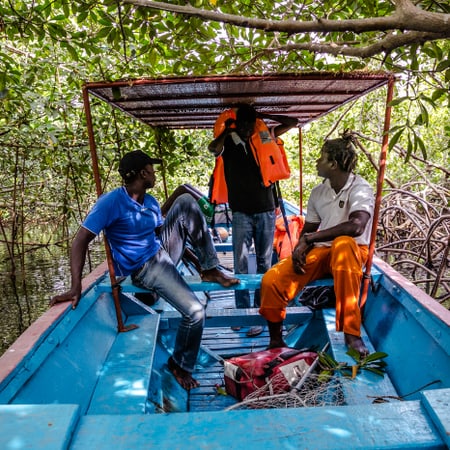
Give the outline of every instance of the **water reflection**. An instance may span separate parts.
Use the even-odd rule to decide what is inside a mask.
[[[26,254],[22,262],[16,262],[15,274],[13,274],[11,262],[6,258],[4,254],[0,254],[0,331],[1,341],[0,355],[4,353],[11,344],[18,338],[20,334],[44,312],[48,309],[48,304],[52,295],[65,291],[70,284],[69,249],[56,246],[51,246],[38,249]],[[105,259],[102,242],[95,242],[91,247],[91,265],[92,269]],[[87,263],[85,273],[89,272],[89,263]]]

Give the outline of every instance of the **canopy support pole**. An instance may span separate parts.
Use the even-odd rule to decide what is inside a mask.
[[[111,285],[118,327],[118,332],[124,332],[129,331],[138,327],[137,325],[132,324],[125,326],[123,322],[122,314],[120,304],[120,299],[119,295],[120,291],[120,286],[116,279],[111,251],[109,244],[105,235],[104,238],[104,242],[107,262]],[[98,160],[94,135],[88,91],[86,87],[83,87],[83,99],[87,125],[90,150],[97,195],[99,197],[103,192],[99,170]]]
[[[382,192],[385,172],[387,152],[389,141],[389,132],[392,108],[390,104],[392,103],[395,80],[394,76],[391,76],[388,82],[383,135],[379,163],[374,211],[368,257],[363,278],[363,283],[360,304],[361,314],[363,314],[363,309],[367,299],[372,264],[375,248],[377,228],[382,196]]]
[[[299,127],[299,192],[300,196],[299,201],[299,210],[301,217],[303,214],[303,138],[302,129],[303,128]]]

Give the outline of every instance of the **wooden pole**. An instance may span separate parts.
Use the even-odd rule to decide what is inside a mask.
[[[299,131],[299,196],[300,194],[299,203],[299,207],[300,215],[303,215],[303,154],[302,133],[302,129],[300,126]]]
[[[94,135],[93,130],[92,119],[89,98],[89,94],[87,88],[83,86],[83,98],[87,124],[89,143],[93,170],[97,194],[98,198],[103,192],[99,170],[98,160]],[[117,281],[115,274],[110,246],[105,235],[104,237],[104,242],[109,274],[112,288],[112,292],[119,332],[125,332],[137,328],[137,325],[131,324],[127,326],[124,325],[121,311],[119,294],[120,290],[120,286]]]
[[[392,108],[390,104],[392,102],[395,80],[394,76],[391,76],[388,82],[384,126],[382,143],[379,161],[379,166],[377,178],[377,185],[374,211],[368,257],[363,278],[363,283],[360,301],[361,315],[367,299],[373,257],[375,248],[377,228],[380,209],[385,171],[387,153],[389,141],[389,133],[391,114],[391,110]]]

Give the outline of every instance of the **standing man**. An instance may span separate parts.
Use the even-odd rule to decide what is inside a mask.
[[[263,185],[260,169],[253,155],[251,145],[255,145],[252,139],[256,132],[255,127],[257,118],[273,120],[281,124],[273,128],[271,137],[267,131],[264,139],[273,139],[297,125],[297,119],[285,116],[262,114],[258,113],[252,106],[245,104],[238,107],[235,120],[229,118],[225,123],[225,130],[210,143],[209,150],[216,156],[223,156],[225,178],[228,191],[228,201],[233,214],[232,219],[232,229],[234,264],[235,274],[248,274],[248,256],[253,241],[255,246],[257,273],[265,273],[271,265],[276,214],[275,209],[275,198],[273,186],[267,187]],[[248,290],[235,291],[236,308],[251,308]],[[247,334],[252,337],[262,333],[262,327],[252,327]],[[255,293],[255,306],[259,306],[259,289]]]
[[[219,262],[204,217],[195,200],[190,194],[183,194],[174,201],[164,220],[158,202],[154,197],[146,193],[147,189],[153,188],[156,180],[153,165],[160,164],[161,160],[150,157],[139,149],[126,154],[120,161],[119,172],[123,179],[124,185],[100,197],[84,221],[73,241],[71,253],[71,270],[72,282],[70,291],[52,298],[50,305],[71,300],[73,309],[78,305],[81,295],[81,280],[86,254],[90,241],[103,230],[110,246],[116,275],[121,276],[131,275],[134,284],[151,290],[163,298],[181,313],[183,317],[178,329],[173,355],[168,359],[168,367],[180,385],[187,390],[198,387],[199,383],[191,375],[194,369],[200,345],[205,319],[205,308],[186,283],[178,271],[176,266],[182,257],[187,239],[191,243],[202,268],[201,276],[203,281],[217,282],[226,287],[239,283],[238,279],[228,277],[217,268]]]
[[[270,269],[262,279],[260,313],[268,322],[270,338],[269,348],[286,346],[282,336],[283,321],[286,316],[286,306],[303,288],[309,282],[330,274],[334,277],[334,288],[336,296],[336,330],[344,332],[346,345],[358,351],[362,358],[369,353],[361,337],[361,317],[359,301],[363,267],[367,260],[374,206],[374,196],[372,188],[364,179],[353,173],[357,160],[357,155],[350,136],[326,141],[322,148],[320,158],[316,161],[317,174],[325,180],[313,189],[308,202],[306,219],[300,239],[291,256],[281,261]]]

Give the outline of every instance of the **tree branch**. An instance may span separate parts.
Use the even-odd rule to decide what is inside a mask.
[[[361,59],[368,58],[381,53],[388,53],[397,48],[415,43],[421,43],[432,40],[439,39],[434,33],[426,33],[410,32],[398,35],[389,34],[374,44],[360,47],[352,47],[345,43],[340,44],[334,43],[324,44],[310,43],[312,42],[293,44],[289,44],[282,46],[261,49],[249,60],[245,62],[245,66],[250,65],[253,61],[258,59],[263,55],[282,52],[301,51],[309,51],[313,53],[324,53],[336,56],[345,56],[361,58]]]
[[[317,53],[325,53],[337,56],[338,55],[364,58],[368,58],[377,54],[385,52],[388,53],[397,48],[415,43],[422,43],[429,41],[440,39],[440,35],[433,33],[412,32],[397,35],[389,34],[379,41],[374,44],[360,47],[350,47],[345,44],[339,45],[334,43],[328,44],[317,44],[311,43],[291,44],[275,49],[265,49],[266,52],[275,51],[282,51],[305,50]]]
[[[225,14],[220,12],[196,8],[189,5],[175,5],[149,0],[122,0],[126,4],[130,4],[197,17],[207,20],[230,24],[242,27],[278,32],[284,32],[290,34],[317,32],[323,33],[327,32],[350,31],[360,33],[373,31],[406,30],[433,33],[441,38],[450,37],[450,14],[437,13],[425,11],[417,7],[408,0],[392,0],[396,8],[393,14],[389,16],[360,19],[335,20],[321,19],[310,21],[282,20],[283,21],[244,17],[232,14]]]

